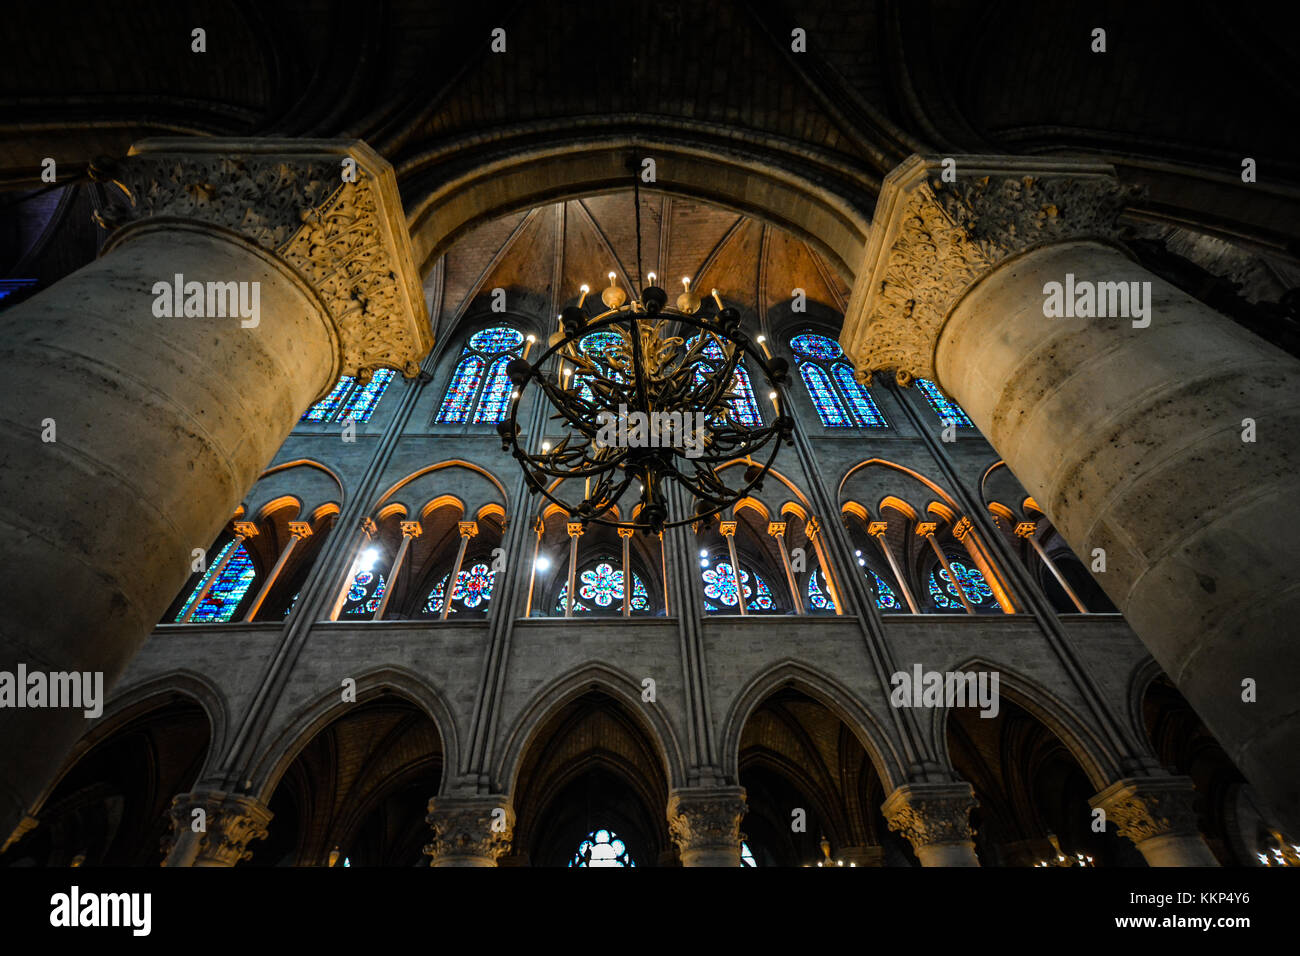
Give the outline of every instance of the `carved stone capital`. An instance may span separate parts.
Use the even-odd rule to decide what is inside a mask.
[[[467,797],[435,797],[429,801],[426,821],[433,830],[433,839],[424,848],[424,853],[431,857],[430,866],[496,866],[500,857],[509,851],[515,820],[513,808],[505,797],[488,795]]]
[[[340,351],[339,371],[367,381],[375,368],[388,367],[414,378],[419,372],[419,363],[434,343],[392,166],[360,140],[183,138],[144,139],[106,175],[117,187],[118,205],[107,218],[121,230],[110,239],[110,245],[125,241],[140,227],[185,222],[234,233],[274,255],[317,294],[334,326]]]
[[[973,844],[973,833],[969,820],[970,812],[977,804],[972,787],[966,783],[927,785],[903,785],[893,792],[882,805],[882,811],[890,830],[901,833],[917,851],[938,844]]]
[[[746,792],[742,787],[711,787],[675,790],[671,793],[667,810],[670,836],[676,845],[685,865],[713,865],[720,862],[726,865],[739,865],[742,836],[739,827],[747,809]]]
[[[893,369],[902,385],[917,377],[935,379],[934,351],[950,311],[973,284],[1005,260],[1036,247],[1083,239],[1112,242],[1120,235],[1119,215],[1134,192],[1118,183],[1111,165],[1045,157],[957,156],[954,182],[943,181],[943,158],[913,155],[886,176],[876,210],[864,260],[846,313],[840,343],[864,381],[875,371]]]
[[[269,808],[253,797],[212,790],[202,790],[175,796],[169,808],[171,831],[163,841],[163,849],[166,857],[162,865],[170,867],[191,866],[217,866],[232,867],[240,861],[250,859],[254,853],[246,847],[253,840],[268,837],[267,826],[273,816]]]
[[[1138,845],[1154,837],[1199,835],[1194,807],[1195,790],[1192,781],[1185,777],[1123,778],[1090,799],[1091,806],[1105,810],[1107,826],[1114,826],[1118,833]]]

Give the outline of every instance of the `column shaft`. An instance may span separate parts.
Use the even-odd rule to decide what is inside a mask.
[[[1081,240],[1037,249],[992,270],[957,303],[939,339],[935,362],[940,383],[960,402],[1071,546],[1090,566],[1102,548],[1106,570],[1094,576],[1237,764],[1285,821],[1300,825],[1300,785],[1293,757],[1300,748],[1300,712],[1293,707],[1291,689],[1300,684],[1300,651],[1285,639],[1300,614],[1300,592],[1294,581],[1295,530],[1300,523],[1300,405],[1300,363],[1141,268],[1113,247]],[[1131,318],[1046,318],[1044,285],[1064,282],[1068,273],[1075,283],[1150,283],[1149,324],[1137,327]],[[1243,700],[1243,680],[1257,681],[1257,700]],[[1255,423],[1257,441],[1242,441],[1247,418]]]

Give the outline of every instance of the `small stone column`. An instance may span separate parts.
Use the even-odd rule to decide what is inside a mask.
[[[739,828],[747,808],[744,788],[740,787],[678,789],[671,793],[667,810],[670,834],[679,851],[683,867],[737,867],[741,865],[741,834]]]
[[[208,547],[312,402],[324,396],[342,373],[364,376],[382,366],[416,375],[433,339],[392,167],[361,141],[187,138],[146,140],[115,168],[94,171],[121,202],[104,216],[117,227],[97,260],[4,313],[0,374],[7,385],[0,426],[6,437],[0,471],[0,576],[25,585],[11,590],[0,621],[0,670],[101,672],[110,690],[191,573],[192,551]],[[41,743],[0,749],[0,832],[11,831],[54,774],[87,725],[81,709],[0,709],[0,739]]]
[[[1093,797],[1089,804],[1105,811],[1108,828],[1113,825],[1119,834],[1131,840],[1151,867],[1178,866],[1220,866],[1199,832],[1193,807],[1195,793],[1192,781],[1184,776],[1121,779]]]
[[[972,787],[968,783],[903,785],[893,792],[882,805],[882,810],[890,830],[900,832],[911,843],[922,866],[976,867],[980,865],[975,852],[973,834],[969,820],[970,810],[977,806]]]
[[[505,796],[434,797],[429,801],[426,821],[433,829],[433,840],[423,848],[433,867],[495,867],[510,848],[515,820],[513,809]]]
[[[1292,561],[1300,512],[1300,405],[1300,361],[1141,267],[1122,246],[1120,216],[1131,198],[1108,164],[1044,157],[958,156],[946,176],[945,158],[912,156],[886,177],[840,339],[862,378],[889,369],[904,386],[917,377],[929,378],[956,399],[1088,568],[1101,559],[1094,578],[1282,822],[1300,831],[1300,718],[1292,691],[1300,682],[1300,658],[1291,639],[1300,608]]]
[[[272,812],[264,804],[252,797],[213,790],[202,790],[175,796],[170,807],[171,833],[162,841],[166,857],[162,865],[168,867],[233,867],[240,861],[251,859],[254,851],[246,848],[251,841],[265,839],[268,835],[267,825],[272,818]]]

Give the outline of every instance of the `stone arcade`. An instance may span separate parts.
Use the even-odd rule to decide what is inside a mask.
[[[971,86],[948,97],[941,50],[961,48],[977,16],[886,4],[860,20],[809,4],[797,52],[776,9],[731,2],[575,22],[613,48],[659,51],[596,84],[554,69],[546,51],[568,41],[542,6],[514,6],[495,54],[480,13],[399,1],[403,30],[324,23],[303,7],[301,33],[233,6],[206,25],[209,37],[256,35],[237,65],[212,41],[202,70],[166,47],[167,30],[106,25],[93,53],[72,41],[50,62],[17,47],[14,75],[57,73],[65,99],[98,93],[95,123],[56,97],[16,96],[1,152],[7,274],[37,279],[0,301],[7,397],[0,415],[0,569],[9,585],[0,623],[0,670],[103,674],[104,712],[91,720],[74,708],[0,708],[0,864],[276,865],[809,865],[823,836],[846,865],[1032,865],[1060,846],[1111,866],[1283,863],[1300,828],[1296,549],[1300,372],[1294,328],[1296,176],[1266,114],[1208,93],[1182,127],[1161,69],[1117,58],[1102,87],[1146,90],[1131,119],[1098,112],[1094,75],[1018,56],[1089,39],[1063,19],[1002,17]],[[789,360],[795,434],[762,487],[718,517],[655,535],[587,525],[528,492],[494,429],[511,401],[506,366],[555,334],[557,316],[611,269],[620,290],[644,286],[642,267],[719,289],[764,351]],[[980,706],[891,706],[891,674],[993,674]],[[1106,312],[1047,315],[1048,288],[1107,289]],[[740,363],[732,412],[766,422],[773,413]],[[1258,182],[1223,164],[1229,127],[1256,153]],[[652,157],[657,181],[640,188],[641,247],[626,170]],[[1071,95],[1075,128],[1044,124],[1057,85]],[[519,424],[538,447],[554,433],[531,398]],[[443,62],[420,51],[417,36],[464,36]],[[1267,51],[1222,66],[1241,86]],[[205,317],[190,317],[181,291],[203,288]],[[1172,35],[1135,11],[1132,35]],[[39,181],[47,155],[62,172],[54,188]],[[174,317],[154,311],[161,283]]]

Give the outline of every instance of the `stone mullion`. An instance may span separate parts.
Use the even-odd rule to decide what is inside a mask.
[[[630,617],[631,609],[632,575],[630,565],[630,540],[634,532],[631,528],[618,528],[618,534],[621,539],[623,595],[622,614],[624,618]]]
[[[243,542],[257,535],[258,531],[255,524],[251,522],[238,521],[233,524],[235,532],[231,545],[227,549],[219,562],[203,577],[200,591],[191,602],[180,623],[190,623],[195,612],[232,559]]]
[[[844,609],[836,574],[829,558],[828,550],[823,543],[821,533],[821,524],[816,516],[810,516],[805,525],[805,532],[816,553],[819,565],[823,573],[823,579],[834,605],[837,616],[841,616],[846,613]]]
[[[578,541],[585,529],[580,522],[570,521],[565,525],[569,540],[568,566],[565,611],[564,615],[565,619],[572,618],[574,604],[576,600],[576,579],[578,556]]]
[[[477,535],[478,531],[477,523],[473,521],[462,521],[457,524],[460,537],[460,542],[455,563],[444,592],[443,604],[440,615],[440,621],[445,621],[449,615],[452,602],[456,592],[459,574],[463,566],[464,558],[470,540]]]
[[[918,536],[927,540],[948,576],[950,582],[956,590],[965,611],[969,615],[975,615],[975,611],[965,592],[965,588],[953,570],[947,557],[934,535],[937,525],[933,522],[922,522],[917,525],[915,532]]]
[[[720,526],[721,534],[726,537],[734,584],[736,590],[739,613],[743,616],[747,614],[746,605],[740,566],[738,562],[734,540],[737,525],[737,521],[721,521]]]
[[[878,544],[911,612],[915,614],[921,613],[914,597],[910,586],[901,568],[886,539],[888,524],[883,521],[873,521],[868,524],[868,535],[875,540]]]
[[[1087,608],[1077,595],[1064,576],[1057,565],[1046,552],[1036,538],[1037,522],[1021,522],[1016,525],[1014,532],[1017,536],[1026,540],[1053,576],[1080,613],[1088,613]]]
[[[971,518],[963,515],[952,528],[953,535],[964,547],[970,557],[984,577],[1004,613],[1009,614],[1017,613],[1017,606],[1004,584],[998,569],[992,561],[985,545],[979,534],[974,531]]]
[[[418,521],[403,521],[400,526],[402,533],[402,541],[390,567],[384,590],[372,619],[376,621],[382,621],[388,605],[394,592],[406,558],[411,542],[422,534],[423,529]]]
[[[290,539],[282,550],[278,558],[243,617],[244,621],[251,622],[274,587],[288,560],[300,542],[312,535],[311,526],[305,522],[292,521],[287,524],[291,533]]]
[[[768,526],[768,533],[776,539],[781,556],[784,573],[789,589],[797,616],[805,613],[798,586],[793,571],[790,559],[786,549],[786,543],[784,537],[786,526],[786,522],[770,522]]]

